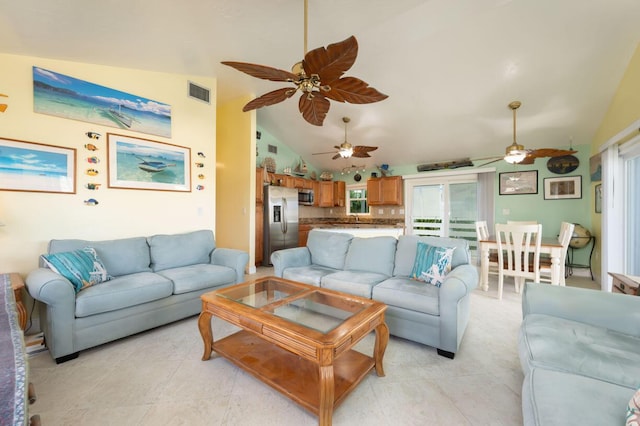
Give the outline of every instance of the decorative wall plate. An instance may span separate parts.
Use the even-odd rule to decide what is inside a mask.
[[[550,172],[557,174],[567,174],[572,172],[578,168],[579,164],[579,159],[573,155],[564,155],[566,156],[554,157],[550,158],[547,163],[547,167]]]

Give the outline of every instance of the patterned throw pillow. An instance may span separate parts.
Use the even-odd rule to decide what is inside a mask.
[[[418,242],[415,260],[411,276],[414,279],[426,282],[440,287],[445,278],[446,274],[451,271],[451,263],[453,252],[456,248],[436,247],[422,242]]]
[[[638,389],[630,400],[627,408],[626,421],[625,426],[640,426],[640,389]]]
[[[104,265],[97,255],[95,249],[87,247],[80,250],[42,255],[43,260],[49,268],[68,279],[74,286],[76,293],[84,289],[112,278],[108,275]]]

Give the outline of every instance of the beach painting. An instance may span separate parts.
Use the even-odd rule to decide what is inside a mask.
[[[166,104],[116,90],[34,66],[33,71],[34,101],[34,112],[77,120],[149,134],[171,138],[171,106]]]
[[[115,188],[157,190],[191,192],[190,155],[190,148],[112,133],[107,133],[108,187]]]
[[[0,138],[0,190],[38,192],[51,192],[72,194],[76,192],[76,180],[75,171],[76,153],[75,149],[4,138]]]

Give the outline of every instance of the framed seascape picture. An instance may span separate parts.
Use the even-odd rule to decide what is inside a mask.
[[[113,188],[176,191],[191,192],[191,175],[190,170],[191,154],[189,148],[155,141],[108,133],[107,137],[108,165],[108,187]]]
[[[573,176],[571,177],[549,178],[544,178],[544,199],[554,200],[563,199],[578,199],[582,198],[582,176]]]
[[[537,170],[530,170],[532,171],[514,172],[505,172],[499,174],[499,195],[505,195],[530,194],[538,194],[538,174]]]
[[[4,138],[0,138],[0,190],[38,192],[48,192],[74,194],[76,190],[76,149]]]
[[[44,114],[117,128],[171,138],[171,105],[89,82],[42,68],[33,66],[33,73],[34,112]]]

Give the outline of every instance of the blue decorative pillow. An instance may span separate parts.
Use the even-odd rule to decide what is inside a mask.
[[[426,282],[440,287],[445,278],[446,274],[451,271],[451,263],[453,252],[456,248],[436,247],[422,242],[418,242],[415,260],[411,276],[414,279]]]
[[[76,293],[84,289],[112,278],[108,275],[104,265],[97,255],[95,249],[88,247],[78,250],[42,255],[43,260],[49,268],[68,279],[74,286]]]

